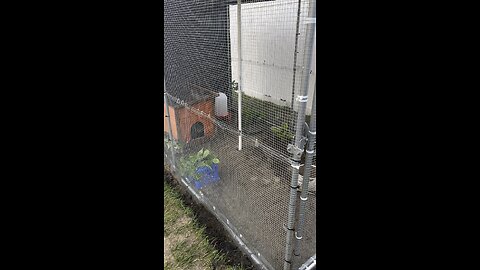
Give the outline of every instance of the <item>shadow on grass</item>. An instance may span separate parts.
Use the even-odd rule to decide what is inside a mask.
[[[249,270],[255,268],[249,258],[235,245],[227,231],[223,227],[221,224],[212,213],[202,205],[196,202],[190,193],[188,193],[187,189],[179,184],[173,177],[169,171],[165,169],[164,174],[164,178],[170,186],[180,194],[181,198],[185,205],[193,210],[194,218],[198,224],[205,227],[205,234],[214,248],[225,254],[226,262],[227,266],[240,266],[244,269]],[[213,265],[213,269],[228,269],[223,265]]]

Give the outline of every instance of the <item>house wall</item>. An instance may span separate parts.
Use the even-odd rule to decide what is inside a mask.
[[[243,91],[248,95],[262,100],[269,101],[278,105],[291,106],[292,94],[293,68],[294,58],[298,0],[278,0],[271,2],[266,2],[242,4],[242,77]],[[295,85],[296,97],[302,88],[302,73],[304,65],[305,59],[303,59],[306,26],[305,21],[308,11],[309,1],[302,1],[298,46],[296,81]],[[238,66],[237,17],[237,5],[231,5],[229,9],[230,25],[230,36],[232,80],[239,81]],[[315,55],[313,55],[313,62],[312,79],[309,85],[309,100],[307,104],[307,114],[310,114],[316,71]]]
[[[214,134],[215,128],[214,123],[209,120],[209,119],[202,116],[198,115],[183,107],[179,107],[181,108],[177,108],[177,114],[180,131],[180,140],[184,142],[190,142],[191,138],[191,126],[197,122],[202,122],[204,126],[204,131],[205,137],[210,137]],[[213,99],[209,99],[209,100],[197,103],[191,106],[206,113],[214,116],[214,103]]]
[[[175,109],[171,106],[169,106],[169,111],[172,130],[172,134],[175,140],[178,140],[178,135],[176,122]],[[168,117],[166,117],[166,106],[164,103],[164,132],[167,132],[168,134]]]

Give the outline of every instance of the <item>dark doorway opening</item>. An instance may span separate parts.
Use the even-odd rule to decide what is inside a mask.
[[[203,123],[199,122],[196,122],[191,128],[191,137],[192,141],[194,139],[200,138],[204,136],[204,127]]]

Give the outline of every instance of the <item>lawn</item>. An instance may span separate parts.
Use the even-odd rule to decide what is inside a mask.
[[[248,269],[232,262],[227,253],[217,249],[214,245],[217,239],[212,239],[207,235],[205,225],[201,224],[195,214],[191,207],[188,207],[181,195],[177,187],[173,187],[172,184],[164,179],[164,268],[167,269],[230,269]]]

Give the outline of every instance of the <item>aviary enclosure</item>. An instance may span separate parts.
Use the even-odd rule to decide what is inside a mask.
[[[316,265],[316,183],[318,166],[316,160],[316,104],[315,100],[316,84],[315,42],[316,28],[316,0],[237,1],[217,0],[164,0],[164,147],[165,162],[177,179],[217,217],[259,269],[314,269]]]

